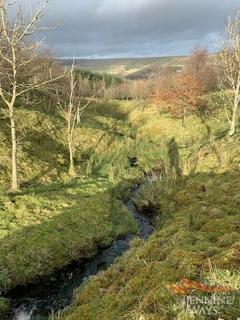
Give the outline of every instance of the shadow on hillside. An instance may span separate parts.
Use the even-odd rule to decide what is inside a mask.
[[[57,215],[52,217],[47,217],[39,222],[35,216],[36,222],[29,226],[22,226],[22,219],[10,222],[15,224],[15,229],[8,235],[1,239],[0,258],[0,270],[6,270],[6,273],[0,271],[1,279],[10,277],[14,283],[22,284],[33,281],[40,276],[46,276],[58,269],[62,268],[72,262],[83,258],[87,258],[95,254],[98,246],[106,246],[113,240],[114,234],[108,203],[108,196],[103,191],[99,191],[85,199],[84,194],[78,193],[74,194],[70,193],[66,193],[67,206],[63,199],[62,206],[59,206],[59,201],[58,196],[55,192],[56,207],[54,209],[54,203],[52,210],[57,210]],[[45,193],[39,197],[45,197],[49,200],[55,197],[53,193]],[[45,210],[43,204],[41,209]],[[31,216],[27,217],[31,220]],[[0,285],[4,284],[4,280]],[[19,226],[17,231],[16,226]],[[85,194],[87,194],[87,188]]]
[[[115,101],[109,101],[111,102],[105,101],[107,102],[95,102],[90,105],[89,106],[86,110],[85,114],[86,118],[89,114],[97,116],[98,115],[103,116],[107,118],[112,118],[116,120],[120,120],[124,121],[128,120],[129,115],[129,111],[124,110],[123,111],[122,106],[119,102]]]
[[[34,176],[29,180],[23,183],[28,184],[36,183],[49,173],[55,171],[54,175],[58,176],[59,172],[61,172],[67,168],[68,162],[64,159],[68,159],[68,152],[66,146],[55,139],[52,135],[45,132],[32,132],[31,135],[25,137],[22,147],[24,151],[28,156],[31,161],[39,168],[40,172]]]
[[[21,107],[23,110],[27,108],[27,110],[28,110],[40,113],[41,114],[48,117],[51,116],[51,117],[55,117],[59,116],[59,111],[57,107],[55,102],[47,102],[45,106],[45,103],[31,103],[31,102],[26,106],[24,105]],[[39,99],[41,99],[40,97]]]
[[[53,169],[52,168],[48,168],[45,170],[41,170],[40,173],[36,174],[30,179],[22,181],[20,181],[20,188],[25,188],[30,187],[36,185],[40,185],[40,187],[42,183],[40,181],[45,177],[49,177]]]
[[[85,120],[91,120],[91,122],[94,122],[95,117],[100,116],[102,116],[108,119],[127,121],[129,116],[130,111],[123,110],[121,103],[120,103],[116,101],[111,101],[101,102],[95,101],[91,103],[88,106],[85,110],[82,117],[82,121],[80,125],[80,126],[87,127],[87,122],[86,124]],[[27,110],[30,110],[41,113],[45,116],[57,118],[56,117],[62,118],[57,107],[50,107],[52,106],[46,107],[42,105],[30,105]]]
[[[63,196],[68,199],[75,200],[82,196],[82,197],[87,198],[98,193],[91,187],[101,187],[103,182],[101,181],[97,181],[93,179],[83,180],[76,178],[68,181],[58,181],[45,183],[41,183],[38,181],[35,183],[30,184],[30,183],[25,186],[19,191],[15,193],[7,193],[12,196],[13,201],[15,196],[20,196],[28,195],[33,196],[38,195],[42,197],[40,198],[52,199],[57,196]],[[77,197],[75,193],[71,193],[72,188],[77,189]]]
[[[169,165],[169,173],[171,177],[175,176],[178,178],[182,177],[182,170],[180,166],[180,161],[179,148],[175,138],[172,138],[168,145],[168,149]]]

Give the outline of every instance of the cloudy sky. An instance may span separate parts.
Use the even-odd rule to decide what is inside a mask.
[[[188,54],[195,45],[207,46],[210,51],[216,51],[218,47],[218,40],[219,34],[223,27],[226,16],[240,8],[239,0],[115,0],[50,0],[44,19],[44,24],[53,25],[60,22],[60,26],[54,30],[48,32],[44,41],[60,57],[104,58],[111,57],[133,57],[179,55]],[[40,0],[30,0],[34,4]],[[21,0],[28,2],[29,0]]]

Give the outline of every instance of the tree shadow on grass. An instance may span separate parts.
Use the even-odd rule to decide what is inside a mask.
[[[75,200],[82,196],[85,197],[89,197],[98,194],[98,188],[102,187],[106,189],[110,186],[109,185],[106,179],[96,180],[97,176],[96,179],[92,178],[92,179],[89,178],[85,180],[78,178],[70,179],[67,181],[58,180],[46,183],[42,183],[38,182],[30,184],[30,183],[25,187],[23,184],[23,188],[16,192],[9,192],[7,195],[11,196],[12,200],[16,197],[23,196],[27,195],[32,196],[38,195],[47,199],[53,196],[58,197],[58,192],[60,196],[64,194],[69,199]],[[78,190],[77,197],[75,193],[71,194],[72,189]]]
[[[127,121],[129,116],[130,111],[124,110],[123,111],[122,106],[119,102],[113,101],[109,101],[111,102],[105,101],[107,102],[95,102],[90,105],[86,111],[85,114],[86,118],[89,115],[95,115],[95,116],[99,115],[103,116],[107,118],[112,118],[116,120],[120,120]]]
[[[36,132],[36,133],[33,131],[30,136],[28,136],[24,139],[23,150],[34,158],[33,161],[37,160],[41,160],[48,163],[52,165],[56,165],[56,161],[58,154],[62,154],[66,157],[68,152],[66,147],[63,142],[58,142],[52,135],[47,133],[48,132]]]
[[[62,190],[62,207],[59,203],[58,191],[38,189],[39,193],[32,192],[32,195],[36,195],[36,201],[40,201],[38,211],[45,210],[45,207],[51,203],[49,210],[57,210],[56,215],[47,216],[38,220],[37,213],[33,209],[32,216],[33,218],[30,226],[24,226],[21,221],[15,218],[15,228],[8,235],[1,239],[0,258],[0,274],[1,278],[6,277],[7,287],[11,285],[8,281],[8,278],[12,280],[14,285],[32,281],[39,276],[44,276],[53,272],[56,268],[60,268],[75,260],[82,258],[86,258],[96,253],[97,246],[109,244],[115,237],[112,224],[112,215],[109,204],[109,196],[108,192],[99,190],[92,191],[92,193],[88,191],[89,186],[86,182],[82,192],[73,193]],[[30,211],[35,202],[24,203],[30,206]],[[56,199],[56,204],[49,202]],[[6,273],[2,274],[1,270],[6,270]],[[4,284],[0,283],[0,287],[4,288]],[[31,220],[31,211],[28,216]],[[16,201],[16,206],[20,203]]]
[[[24,186],[35,184],[40,181],[45,177],[49,177],[52,171],[52,177],[58,177],[61,172],[67,170],[68,164],[68,152],[66,146],[62,143],[53,138],[51,135],[45,132],[32,132],[31,135],[25,137],[24,142],[22,145],[22,149],[25,154],[24,156],[31,160],[36,166],[34,171],[38,172],[28,179],[24,179],[20,184]]]

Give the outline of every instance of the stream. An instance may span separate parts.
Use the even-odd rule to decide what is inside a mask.
[[[154,230],[151,218],[144,215],[137,211],[134,203],[134,199],[142,187],[142,185],[136,187],[132,190],[130,200],[125,203],[125,205],[129,211],[135,218],[139,225],[139,229],[138,234],[130,234],[121,237],[114,241],[110,247],[106,248],[99,248],[99,252],[96,256],[89,260],[75,261],[65,268],[57,272],[46,280],[39,281],[38,283],[14,289],[10,294],[12,305],[12,312],[7,316],[6,320],[47,320],[49,316],[62,310],[66,307],[70,305],[72,300],[75,289],[80,287],[90,277],[95,275],[100,271],[107,269],[113,263],[116,258],[120,256],[129,249],[131,240],[136,237],[137,237],[147,240]]]

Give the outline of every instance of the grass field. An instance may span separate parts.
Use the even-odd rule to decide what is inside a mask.
[[[128,197],[131,186],[145,174],[155,170],[152,174],[161,171],[161,178],[146,185],[135,203],[140,211],[156,214],[156,231],[148,241],[136,240],[131,244],[131,249],[110,268],[93,278],[77,291],[73,306],[59,318],[66,320],[118,320],[205,319],[201,316],[186,313],[182,305],[177,303],[166,287],[184,278],[221,284],[225,281],[235,285],[239,276],[239,248],[240,244],[239,221],[239,185],[240,147],[238,134],[233,138],[227,137],[225,116],[220,112],[202,121],[199,117],[191,116],[186,119],[186,128],[182,127],[180,119],[174,119],[151,104],[143,110],[137,102],[111,101],[106,103],[95,101],[89,108],[76,132],[77,150],[75,159],[78,176],[74,181],[67,176],[68,162],[63,121],[54,109],[48,110],[44,107],[30,110],[19,109],[18,114],[24,133],[19,155],[20,178],[23,189],[17,194],[6,192],[10,177],[10,150],[8,144],[7,122],[0,120],[0,151],[6,161],[1,162],[0,229],[1,246],[0,251],[0,285],[2,290],[33,281],[40,276],[44,277],[75,259],[84,258],[94,255],[98,244],[107,245],[120,234],[136,231],[136,224],[121,202]],[[171,157],[169,143],[174,137],[179,161],[170,169]],[[226,312],[221,310],[221,316],[229,320],[239,311],[235,305]],[[131,167],[129,160],[132,156],[137,158],[138,167]],[[7,302],[0,298],[0,310],[7,309]],[[180,168],[183,178],[176,178],[176,165]],[[214,104],[219,102],[215,94],[210,99]]]

